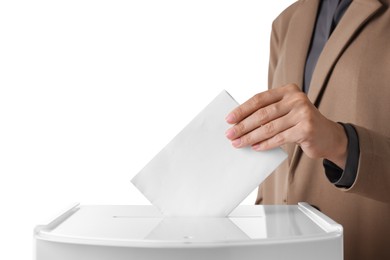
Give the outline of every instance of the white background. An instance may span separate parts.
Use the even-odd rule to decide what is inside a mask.
[[[270,30],[272,20],[293,0],[257,1],[206,0],[190,1],[183,0],[95,1],[0,1],[0,191],[1,213],[0,259],[31,259],[33,250],[33,227],[38,224],[45,224],[74,202],[86,204],[149,204],[129,181],[159,150],[223,89],[227,90],[241,103],[256,93],[266,89]],[[251,205],[255,199],[254,192],[242,203]]]

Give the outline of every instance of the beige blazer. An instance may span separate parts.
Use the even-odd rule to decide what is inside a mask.
[[[390,8],[390,0],[354,0],[349,7],[329,39],[319,59],[313,75],[308,95],[309,99],[316,105],[323,115],[337,122],[353,123],[357,131],[360,145],[360,154],[357,178],[353,186],[349,189],[336,188],[325,176],[322,159],[314,160],[307,157],[297,145],[287,145],[283,148],[289,153],[289,159],[270,176],[259,188],[256,204],[295,204],[301,201],[305,201],[317,207],[344,227],[344,254],[346,260],[373,259],[390,259]],[[269,75],[269,88],[275,88],[288,83],[295,83],[302,87],[305,62],[315,22],[319,0],[300,0],[288,8],[274,21],[272,30]]]

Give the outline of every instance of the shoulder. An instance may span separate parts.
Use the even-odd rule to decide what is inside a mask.
[[[272,26],[273,31],[277,31],[282,32],[288,29],[288,24],[289,26],[290,21],[296,12],[304,2],[309,1],[316,1],[314,0],[298,0],[292,4],[279,14],[274,20]]]
[[[319,1],[317,0],[298,0],[282,11],[275,19],[272,24],[272,30],[276,30],[280,33],[286,32],[289,26],[290,22],[293,18],[297,11],[305,5],[309,4],[314,1]]]
[[[289,6],[278,15],[274,21],[275,22],[282,22],[291,19],[291,18],[302,3],[306,1],[314,1],[312,0],[298,0]]]

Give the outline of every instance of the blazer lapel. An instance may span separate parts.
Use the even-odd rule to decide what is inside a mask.
[[[306,0],[301,2],[299,7],[289,22],[289,29],[286,36],[287,42],[293,44],[287,44],[285,48],[285,61],[287,65],[287,69],[284,71],[285,75],[284,74],[285,83],[296,83],[302,90],[304,70],[306,61],[306,57],[308,52],[315,24],[317,12],[319,4],[319,0]]]
[[[313,74],[309,89],[308,96],[312,103],[318,106],[329,76],[338,59],[354,36],[358,31],[379,9],[383,5],[377,0],[354,0],[348,8],[326,44],[319,58]]]

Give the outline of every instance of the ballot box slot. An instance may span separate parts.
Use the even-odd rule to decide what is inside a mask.
[[[153,219],[157,219],[157,218],[161,219],[161,217],[157,216],[112,216],[112,218],[123,218],[138,219],[136,218],[148,219],[152,218]]]

